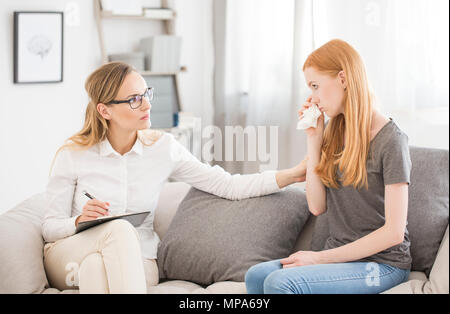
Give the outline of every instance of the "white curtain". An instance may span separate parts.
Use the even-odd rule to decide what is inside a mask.
[[[380,111],[393,118],[409,136],[411,145],[438,147],[448,149],[449,97],[449,0],[312,0],[313,30],[315,49],[333,38],[341,38],[353,45],[364,59],[372,86],[378,101]]]
[[[378,109],[386,115],[392,117],[409,136],[411,145],[444,148],[448,149],[449,67],[449,34],[448,0],[239,0],[215,0],[216,82],[215,86],[216,114],[216,124],[222,127],[226,125],[274,125],[279,127],[278,142],[278,169],[292,166],[301,160],[306,152],[306,142],[304,132],[296,131],[297,109],[310,94],[303,77],[302,66],[309,53],[331,39],[340,38],[354,46],[364,59],[371,84],[377,98]],[[232,172],[254,172],[259,169],[252,163],[224,162],[223,167]]]
[[[277,146],[280,152],[271,152],[277,154],[278,159],[274,168],[285,167],[288,156],[282,153],[281,149],[288,146],[288,138],[290,130],[290,118],[292,114],[290,107],[292,99],[292,81],[294,50],[294,36],[295,0],[278,1],[274,0],[217,0],[216,5],[216,73],[216,124],[222,127],[239,125],[245,127],[266,126],[267,141],[267,150],[270,149],[269,126],[276,126],[278,131]],[[238,162],[234,161],[219,163],[231,172],[249,173],[258,171],[261,166],[261,162]]]

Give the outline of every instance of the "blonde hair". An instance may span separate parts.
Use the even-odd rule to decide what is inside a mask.
[[[310,54],[303,67],[303,71],[310,67],[321,73],[336,78],[341,71],[345,72],[347,84],[344,99],[344,108],[345,116],[341,114],[330,119],[324,133],[320,161],[315,170],[325,186],[333,188],[339,188],[336,177],[338,168],[342,175],[343,186],[352,185],[356,188],[368,187],[366,163],[370,146],[370,132],[372,120],[372,110],[374,103],[374,98],[371,91],[363,60],[355,49],[344,41],[336,39],[327,43]],[[344,149],[344,137],[346,145]]]
[[[89,97],[89,102],[86,108],[85,119],[83,128],[78,132],[67,139],[63,145],[57,150],[50,167],[49,177],[50,176],[56,157],[60,151],[66,148],[73,150],[85,150],[106,139],[109,126],[109,121],[102,117],[97,110],[97,104],[102,103],[107,104],[115,99],[127,75],[132,72],[136,72],[135,68],[128,64],[120,62],[111,62],[103,65],[90,74],[85,83],[85,88]],[[152,145],[159,137],[162,132],[153,132],[150,130],[139,130],[138,137],[144,145]]]

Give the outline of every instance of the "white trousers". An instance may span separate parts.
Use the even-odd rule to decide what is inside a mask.
[[[145,294],[148,286],[158,285],[159,278],[157,265],[155,260],[142,260],[138,233],[128,221],[118,219],[100,225],[52,243],[47,243],[44,247],[44,266],[51,287],[61,290],[72,289],[79,289],[80,294],[89,293],[128,293]]]

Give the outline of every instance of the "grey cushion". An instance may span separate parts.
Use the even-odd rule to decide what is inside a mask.
[[[412,270],[425,272],[427,276],[429,275],[441,242],[448,224],[449,214],[449,154],[448,150],[435,149],[415,147],[411,146],[410,151],[412,164],[411,179],[411,183],[409,189],[408,212],[408,228],[411,244]],[[313,239],[311,245],[311,249],[317,251],[322,250],[329,233],[326,214],[318,216],[313,234]]]
[[[305,194],[297,188],[291,187],[277,193],[261,197],[235,201],[227,200],[192,188],[180,205],[177,212],[160,244],[157,255],[160,278],[186,280],[206,285],[221,281],[244,281],[246,271],[252,266],[258,263],[286,257],[290,255],[295,244],[299,233],[309,216],[308,208]]]
[[[34,195],[0,216],[0,293],[41,293],[48,285],[43,263],[43,249],[44,243],[41,233],[41,223],[45,206],[45,193]]]

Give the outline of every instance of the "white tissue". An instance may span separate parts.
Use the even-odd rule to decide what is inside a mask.
[[[318,119],[321,115],[322,114],[320,110],[317,105],[314,105],[304,111],[302,119],[298,122],[297,126],[297,130],[304,130],[310,128],[310,127],[317,128],[317,121]]]

